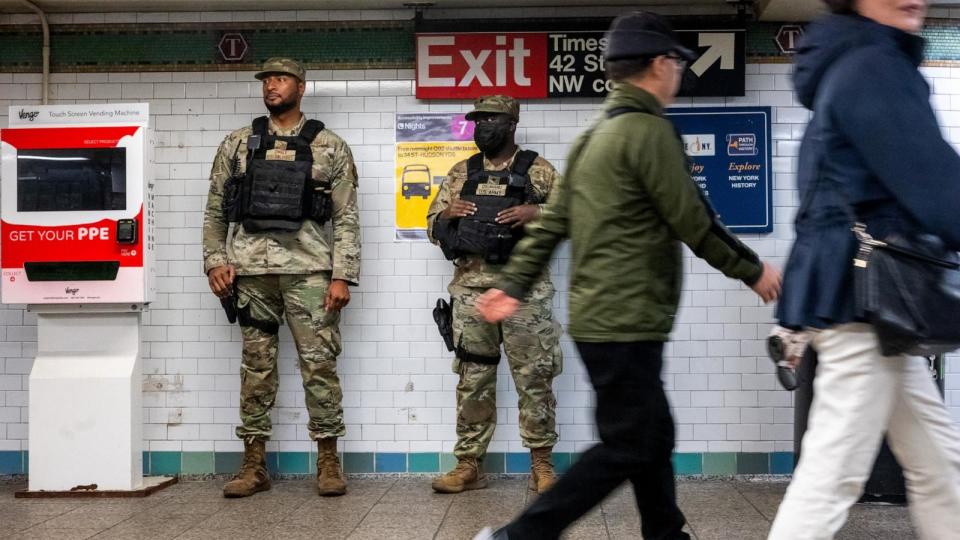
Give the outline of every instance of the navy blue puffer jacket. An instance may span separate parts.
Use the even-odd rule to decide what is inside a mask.
[[[801,146],[798,175],[801,205],[796,222],[797,237],[784,272],[784,288],[776,315],[782,326],[823,328],[856,320],[852,282],[852,261],[857,243],[850,229],[855,220],[865,222],[871,235],[882,238],[891,233],[926,232],[936,234],[954,249],[960,248],[960,155],[944,140],[929,100],[929,86],[917,69],[923,57],[923,39],[856,15],[830,15],[810,24],[796,58],[794,84],[801,103],[815,112]]]

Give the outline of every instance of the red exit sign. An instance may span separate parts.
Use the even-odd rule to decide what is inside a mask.
[[[417,34],[417,82],[416,97],[429,99],[448,98],[470,98],[491,94],[505,94],[520,98],[547,98],[547,36],[543,33],[509,33],[473,33]]]

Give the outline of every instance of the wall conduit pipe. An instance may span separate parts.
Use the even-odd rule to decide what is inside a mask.
[[[43,38],[42,45],[42,104],[48,104],[49,94],[50,62],[50,38],[49,27],[46,15],[41,8],[29,0],[20,0],[20,2],[35,12],[39,16],[42,27]]]

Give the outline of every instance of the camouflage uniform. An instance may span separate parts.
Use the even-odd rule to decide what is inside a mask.
[[[519,427],[524,446],[528,448],[549,448],[556,444],[555,417],[556,402],[552,389],[552,379],[562,371],[562,356],[559,345],[560,327],[552,318],[552,302],[554,288],[546,271],[515,314],[498,324],[485,323],[474,308],[476,298],[497,282],[502,265],[488,264],[480,255],[457,258],[454,278],[448,288],[452,298],[454,342],[474,354],[499,357],[502,342],[519,397]],[[497,366],[465,361],[455,358],[452,370],[461,376],[457,389],[457,441],[453,453],[459,458],[483,458],[496,426],[496,378]],[[437,218],[458,196],[467,178],[467,162],[462,160],[452,168],[428,211],[428,235],[432,242],[437,243],[433,233]],[[535,193],[544,201],[558,179],[558,173],[546,159],[538,157],[528,171]],[[484,157],[484,169],[489,170],[505,170],[512,166],[516,153],[511,159],[497,167]]]
[[[230,230],[221,210],[224,184],[236,166],[241,174],[246,168],[246,141],[253,129],[248,126],[232,132],[220,146],[214,160],[203,228],[204,271],[227,264],[235,265],[238,277],[236,283],[239,308],[249,307],[253,319],[281,323],[284,314],[298,350],[306,404],[310,418],[308,428],[313,439],[340,437],[345,434],[341,402],[342,394],[336,370],[336,357],[340,352],[339,313],[324,311],[324,302],[331,279],[343,280],[354,286],[358,283],[360,270],[360,233],[357,200],[357,173],[350,150],[344,141],[330,130],[322,130],[311,145],[313,161],[312,175],[315,182],[332,182],[332,244],[325,227],[306,219],[298,231],[275,231],[248,233],[238,223]],[[250,326],[244,326],[241,374],[241,424],[235,432],[242,439],[269,438],[272,430],[269,412],[274,403],[278,387],[278,336]],[[270,120],[268,133],[283,136],[296,136],[304,126],[307,118],[303,118],[290,130],[281,130]]]

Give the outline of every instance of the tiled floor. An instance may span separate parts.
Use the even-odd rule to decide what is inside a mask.
[[[429,488],[429,478],[350,478],[348,496],[327,499],[316,496],[311,480],[275,481],[274,490],[245,499],[224,500],[219,492],[225,480],[185,481],[145,499],[15,499],[12,493],[25,487],[23,483],[0,483],[0,538],[63,539],[103,538],[158,539],[246,539],[344,538],[357,539],[470,539],[482,526],[503,524],[530,500],[525,479],[496,479],[488,489],[457,495],[435,495]],[[699,540],[737,540],[764,539],[786,486],[784,482],[681,479],[678,485],[679,502],[688,519],[690,531]],[[639,522],[629,488],[624,488],[570,529],[566,539],[640,539]],[[905,540],[915,538],[906,508],[886,506],[856,506],[838,539]]]

